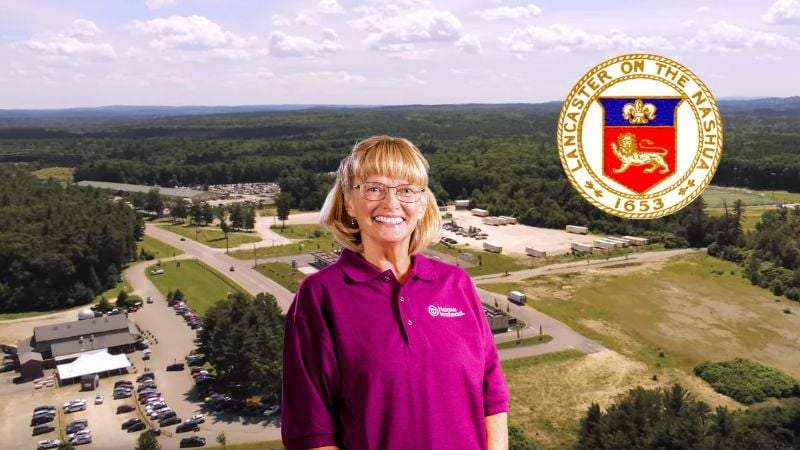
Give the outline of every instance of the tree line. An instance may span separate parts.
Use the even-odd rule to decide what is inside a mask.
[[[126,263],[136,258],[136,242],[143,236],[144,224],[131,208],[123,202],[111,202],[102,190],[73,186],[63,187],[55,181],[42,181],[22,170],[7,166],[0,166],[0,311],[9,312],[56,309],[88,303],[98,294],[115,286]]]

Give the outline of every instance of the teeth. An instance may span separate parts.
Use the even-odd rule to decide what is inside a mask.
[[[403,218],[391,217],[377,216],[373,219],[379,222],[393,224],[399,224],[403,222]]]

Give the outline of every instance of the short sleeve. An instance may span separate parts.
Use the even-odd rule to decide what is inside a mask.
[[[317,321],[307,317],[298,310],[298,303],[304,300],[302,296],[311,294],[311,289],[302,289],[308,283],[304,282],[287,314],[284,340],[283,369],[282,416],[281,433],[286,450],[304,450],[317,447],[336,445],[337,427],[334,414],[336,406],[339,381],[339,368],[329,333],[322,320]]]
[[[478,306],[480,314],[482,320],[480,320],[482,331],[484,350],[484,371],[483,392],[484,416],[490,416],[509,411],[509,394],[505,378],[500,363],[496,345],[491,330],[483,312],[482,305],[476,289],[470,278],[468,278],[473,297]]]

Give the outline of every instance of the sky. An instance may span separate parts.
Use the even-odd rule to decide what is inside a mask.
[[[564,99],[574,83],[592,67],[611,57],[638,52],[660,54],[684,64],[704,81],[716,97],[799,96],[797,79],[800,68],[800,2],[796,0],[671,1],[667,2],[618,1],[400,0],[0,0],[0,109],[84,107],[110,105],[400,104],[533,103]]]

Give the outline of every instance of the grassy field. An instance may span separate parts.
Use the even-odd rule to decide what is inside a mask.
[[[130,285],[127,281],[128,280],[123,277],[122,281],[118,282],[114,287],[100,294],[95,297],[95,302],[98,302],[103,296],[108,300],[116,298],[120,291],[124,289],[126,292],[131,293],[132,289]]]
[[[503,363],[512,396],[512,416],[543,449],[569,448],[580,419],[592,401],[606,408],[615,398],[634,386],[654,387],[679,382],[712,407],[719,405],[738,408],[743,406],[713,391],[709,385],[693,375],[692,369],[698,362],[743,357],[777,368],[796,378],[800,375],[800,317],[796,314],[783,314],[784,307],[795,308],[796,303],[780,299],[742,279],[738,266],[699,253],[658,263],[625,264],[612,268],[589,269],[576,273],[531,278],[518,283],[498,283],[480,286],[505,295],[511,288],[527,292],[529,305],[560,320],[579,332],[602,343],[611,350],[568,360],[534,364],[514,360]]]
[[[47,167],[49,168],[40,169],[32,172],[33,175],[39,178],[46,179],[52,178],[57,181],[65,185],[71,184],[73,181],[74,168],[66,167]]]
[[[701,195],[709,208],[721,208],[725,202],[729,207],[733,205],[734,201],[741,200],[744,206],[768,205],[778,203],[796,203],[800,202],[800,194],[783,191],[773,191],[767,190],[757,191],[740,188],[734,189],[725,187],[709,186]]]
[[[180,224],[159,223],[158,226],[182,236],[188,239],[196,240],[201,243],[214,248],[226,248],[226,243],[225,235],[219,228],[213,227],[201,227],[197,228]],[[231,248],[239,246],[243,244],[261,242],[260,236],[254,233],[252,234],[235,232],[237,233],[228,233],[228,247]]]
[[[475,250],[461,246],[454,248],[449,248],[437,243],[430,246],[431,249],[450,256],[453,258],[457,257],[459,253],[468,253],[472,255],[471,263],[472,267],[467,266],[466,271],[472,276],[486,275],[524,269],[529,267],[526,263],[528,259],[520,258],[515,258],[507,255],[488,252],[480,250]]]
[[[267,263],[258,265],[255,270],[276,282],[287,289],[291,292],[295,293],[300,282],[306,277],[302,272],[292,272],[290,264],[284,263]]]
[[[762,214],[766,211],[773,208],[769,207],[749,207],[743,209],[742,222],[741,221],[743,231],[750,231],[755,230],[756,223],[760,222]],[[714,209],[712,210],[707,210],[708,214],[715,217],[720,217],[724,215],[724,209]],[[733,211],[729,206],[729,214]]]
[[[180,255],[184,253],[183,251],[175,248],[163,242],[148,236],[144,236],[142,240],[137,243],[137,254],[140,254],[142,249],[149,253],[153,254],[155,259],[159,259],[172,257]]]
[[[310,224],[286,226],[283,230],[280,225],[271,227],[272,231],[282,235],[288,239],[297,240],[289,244],[257,248],[256,250],[258,259],[280,256],[288,256],[302,254],[317,251],[330,251],[337,246],[330,233],[329,233],[319,226]],[[253,250],[242,250],[229,254],[235,258],[248,260],[254,258]]]
[[[255,442],[240,444],[227,444],[224,448],[224,450],[283,450],[283,446],[282,441],[279,440],[275,441],[269,441]],[[212,446],[210,447],[203,447],[208,450],[223,450],[223,446]],[[209,445],[216,442],[216,437],[206,437],[208,446]]]
[[[183,260],[163,263],[159,266],[155,265],[147,267],[147,276],[156,286],[162,294],[166,295],[170,291],[181,290],[185,295],[187,304],[196,310],[201,315],[218,301],[226,298],[228,292],[238,291],[247,292],[227,277],[215,270],[195,260]],[[151,270],[156,268],[164,269],[164,273],[159,275],[151,275]]]

